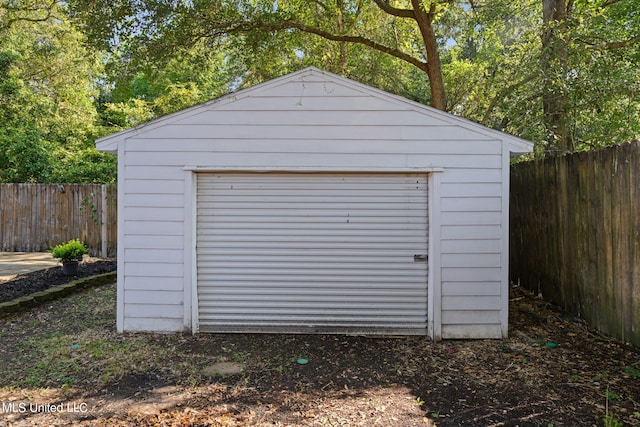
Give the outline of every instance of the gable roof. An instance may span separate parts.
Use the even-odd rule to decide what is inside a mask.
[[[305,81],[313,80],[331,83],[373,98],[377,100],[422,114],[427,120],[453,126],[457,126],[507,144],[509,151],[513,154],[524,154],[532,151],[534,145],[530,142],[484,126],[471,121],[407,99],[313,67],[309,67],[280,77],[215,99],[156,119],[129,129],[100,138],[96,142],[96,148],[100,151],[117,153],[119,144],[124,143],[127,139],[141,135],[164,125],[184,120],[191,116],[214,110],[219,107],[231,103],[239,103],[241,109],[243,100],[253,97],[276,93],[286,84],[296,83],[304,87]]]

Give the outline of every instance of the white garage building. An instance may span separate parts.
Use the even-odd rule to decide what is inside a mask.
[[[434,339],[506,337],[508,324],[508,208],[510,156],[532,151],[531,143],[411,101],[314,68],[308,68],[97,140],[97,149],[118,154],[118,245],[117,326],[119,331],[155,331],[398,334],[426,335]]]

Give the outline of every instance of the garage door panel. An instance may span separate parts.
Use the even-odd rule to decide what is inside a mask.
[[[381,238],[385,238],[392,242],[406,242],[409,240],[419,244],[422,239],[414,234],[414,230],[398,229],[374,229],[367,231],[367,235],[363,235],[363,231],[359,229],[336,227],[333,229],[315,229],[311,227],[303,229],[297,228],[286,230],[270,228],[257,228],[245,228],[233,230],[227,230],[211,229],[208,234],[217,243],[224,239],[232,241],[243,236],[248,236],[255,239],[272,241],[272,239],[284,239],[288,240],[295,237],[324,241],[328,240],[339,241],[347,241],[356,243],[361,242],[379,242]],[[259,238],[255,235],[259,232]]]
[[[301,239],[294,241],[288,241],[286,240],[278,242],[266,241],[254,241],[250,239],[239,239],[236,241],[230,241],[226,242],[224,247],[231,250],[235,249],[258,250],[271,250],[293,249],[301,251],[314,250],[320,249],[323,250],[343,250],[347,249],[362,250],[366,249],[373,250],[379,250],[391,252],[400,251],[413,252],[407,251],[405,242],[389,243],[391,242],[379,242],[375,243],[371,242],[365,243],[341,242],[327,241],[329,242],[314,242],[314,248],[310,248],[307,240]],[[216,242],[203,242],[197,246],[203,252],[207,250],[221,250],[220,245]]]
[[[251,257],[258,259],[262,262],[277,262],[282,261],[283,257],[289,257],[298,262],[321,263],[357,263],[371,261],[374,256],[374,251],[358,250],[354,250],[350,252],[345,250],[331,250],[330,253],[324,253],[317,251],[311,251],[289,250],[283,249],[260,252],[255,250],[249,252],[242,249],[237,249],[222,251],[215,249],[211,249],[208,254],[212,258],[207,262],[243,262],[238,260],[238,256]],[[408,256],[413,256],[396,250],[396,253],[390,253],[385,259],[386,262],[397,262],[406,263]],[[350,257],[345,260],[345,256]],[[200,257],[204,260],[205,256]]]
[[[423,269],[418,266],[408,266],[404,268],[406,262],[402,261],[394,263],[387,262],[373,263],[355,262],[351,261],[328,263],[324,262],[306,261],[293,256],[291,261],[267,261],[253,264],[248,268],[242,261],[224,262],[209,262],[207,268],[202,268],[202,273],[208,273],[219,274],[218,278],[225,276],[237,277],[242,274],[289,275],[305,274],[328,278],[332,276],[368,276],[367,271],[376,270],[376,274],[399,278],[405,276],[411,276],[422,275]],[[292,266],[293,261],[298,264]]]
[[[348,288],[338,284],[330,285],[304,284],[300,282],[267,282],[261,287],[256,287],[250,282],[239,281],[225,287],[205,288],[200,291],[201,295],[215,296],[219,298],[254,299],[258,297],[262,299],[277,298],[284,294],[293,298],[332,299],[352,298],[358,300],[363,299],[390,298],[410,300],[415,297],[426,296],[426,290],[416,290],[415,284],[410,282],[401,282],[392,289],[379,283],[363,284],[353,284]],[[363,296],[362,289],[368,289],[367,296]]]
[[[341,176],[322,174],[225,174],[199,174],[197,193],[197,259],[199,328],[204,331],[276,331],[304,332],[319,328],[326,332],[336,331],[372,333],[402,333],[425,334],[427,318],[427,262],[414,262],[414,255],[428,253],[427,180],[424,174],[352,174]]]
[[[314,212],[322,212],[323,210],[334,211],[347,208],[353,211],[362,210],[376,211],[378,215],[383,214],[388,211],[395,211],[390,206],[364,202],[353,203],[352,206],[345,206],[344,204],[333,201],[328,201],[304,202],[304,207],[294,202],[276,202],[266,201],[262,202],[261,210],[266,211],[265,214],[276,215],[297,215],[296,210],[300,209],[304,211],[312,210]],[[247,202],[243,200],[233,204],[233,209],[256,209],[255,202]],[[416,211],[417,214],[423,210],[418,207],[413,207],[405,209],[408,211]],[[213,202],[212,205],[223,202]],[[213,206],[211,210],[216,210]]]
[[[291,295],[304,284],[304,291],[312,294],[316,292],[320,289],[326,292],[332,292],[344,294],[357,293],[362,294],[362,290],[370,290],[372,295],[382,291],[387,291],[396,296],[400,291],[404,294],[410,295],[414,293],[422,296],[423,292],[416,290],[415,283],[409,282],[397,282],[393,289],[389,290],[389,280],[381,280],[376,282],[372,281],[367,281],[360,283],[354,282],[347,288],[341,283],[328,283],[319,279],[302,282],[298,280],[280,281],[272,282],[268,280],[261,281],[261,287],[256,287],[254,280],[244,280],[227,281],[224,286],[232,288],[240,294],[247,292],[255,292],[257,296],[261,294],[261,288],[269,291],[273,289],[275,293],[282,292],[281,289],[288,289]],[[200,295],[215,295],[211,288],[203,287],[199,291]],[[219,292],[223,292],[225,288],[221,287]],[[426,296],[426,289],[424,292]]]
[[[241,322],[246,324],[251,320],[259,326],[262,326],[262,322],[268,322],[279,323],[284,326],[286,321],[295,321],[295,324],[307,327],[338,325],[357,325],[361,326],[375,324],[385,319],[386,324],[397,323],[406,328],[409,324],[405,323],[407,314],[405,310],[398,310],[394,312],[390,310],[386,311],[384,315],[380,315],[380,310],[359,311],[350,309],[350,315],[342,315],[341,312],[335,311],[315,310],[306,308],[297,310],[288,308],[286,314],[283,314],[282,310],[273,310],[269,312],[262,312],[259,316],[254,315],[255,311],[250,311],[238,312],[231,309],[225,309],[229,311],[210,318],[210,321],[234,323],[240,314],[242,318]],[[419,315],[422,313],[416,312],[408,314]],[[331,319],[330,323],[321,319]]]
[[[378,235],[397,235],[401,232],[411,236],[415,231],[415,227],[421,225],[425,227],[426,223],[417,221],[404,223],[405,224],[383,223],[379,221],[371,221],[367,222],[354,220],[348,221],[343,220],[339,221],[325,222],[315,222],[309,223],[296,218],[298,220],[287,222],[263,222],[257,223],[249,221],[226,221],[212,222],[202,221],[200,231],[204,231],[208,230],[212,234],[224,235],[232,232],[220,228],[221,225],[226,224],[234,225],[242,224],[242,229],[232,231],[244,231],[247,233],[255,235],[254,230],[261,230],[261,235],[283,233],[287,235],[294,233],[310,233],[314,234],[331,232],[332,233],[348,233],[354,236],[363,235],[363,238]],[[314,218],[305,218],[307,222]],[[305,229],[300,229],[302,224]]]
[[[240,313],[233,311],[226,316],[222,315],[216,316],[201,316],[204,324],[215,323],[217,327],[208,327],[206,331],[210,332],[214,332],[218,326],[246,326],[244,327],[255,326],[256,331],[267,325],[277,325],[283,327],[289,327],[283,331],[300,332],[306,332],[309,328],[338,326],[343,325],[371,329],[371,324],[375,324],[382,320],[387,324],[393,324],[393,327],[416,327],[412,324],[407,324],[403,322],[407,319],[404,313],[396,315],[390,314],[382,314],[375,312],[366,317],[363,313],[354,313],[350,315],[340,316],[340,317],[333,315],[330,321],[322,320],[318,313],[304,314],[299,314],[291,313],[283,314],[280,310],[270,314],[263,314],[257,315],[252,312]],[[291,323],[299,327],[295,329],[290,328]],[[238,315],[241,315],[240,320]]]
[[[386,304],[391,305],[401,306],[409,304],[413,304],[413,298],[420,297],[424,295],[407,293],[402,299],[392,294],[383,294],[371,295],[364,297],[359,293],[346,294],[342,293],[336,293],[331,295],[327,295],[315,293],[309,293],[292,295],[290,292],[270,292],[240,293],[235,290],[232,292],[226,293],[223,291],[209,295],[220,301],[242,301],[245,306],[263,306],[268,302],[277,302],[283,304],[283,306],[312,305],[316,306],[320,303],[331,303],[337,307],[344,306],[366,308],[377,304],[382,308],[388,308]],[[281,301],[283,296],[288,296],[287,301]],[[260,296],[260,301],[257,301],[257,296]],[[206,302],[202,304],[206,307]]]
[[[302,223],[305,218],[315,217],[319,221],[327,222],[336,221],[341,222],[344,218],[345,213],[343,209],[327,209],[325,205],[322,210],[315,209],[311,209],[306,206],[299,206],[294,209],[260,209],[260,215],[256,215],[255,205],[252,210],[242,209],[238,209],[231,207],[216,209],[216,221],[225,222],[234,222],[234,218],[241,222],[251,222],[257,219],[262,221],[271,222],[285,222],[292,219]],[[424,220],[424,210],[418,209],[401,211],[388,209],[384,211],[359,211],[357,218],[360,221],[367,221],[367,219],[378,220],[382,222],[388,223],[390,218],[398,217],[405,218],[416,218],[420,220]],[[204,204],[200,202],[198,219],[205,222],[210,221],[213,214],[213,203]]]

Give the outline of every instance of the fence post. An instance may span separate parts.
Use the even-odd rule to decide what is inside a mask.
[[[107,242],[108,238],[107,231],[107,187],[104,183],[101,186],[101,254],[102,258],[107,258]]]

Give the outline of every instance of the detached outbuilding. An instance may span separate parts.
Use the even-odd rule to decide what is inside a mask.
[[[509,156],[532,151],[531,143],[414,102],[314,68],[308,68],[98,140],[97,149],[118,154],[118,242],[117,327],[119,331],[152,331],[398,334],[426,335],[432,338],[499,338],[508,335],[508,262]]]

